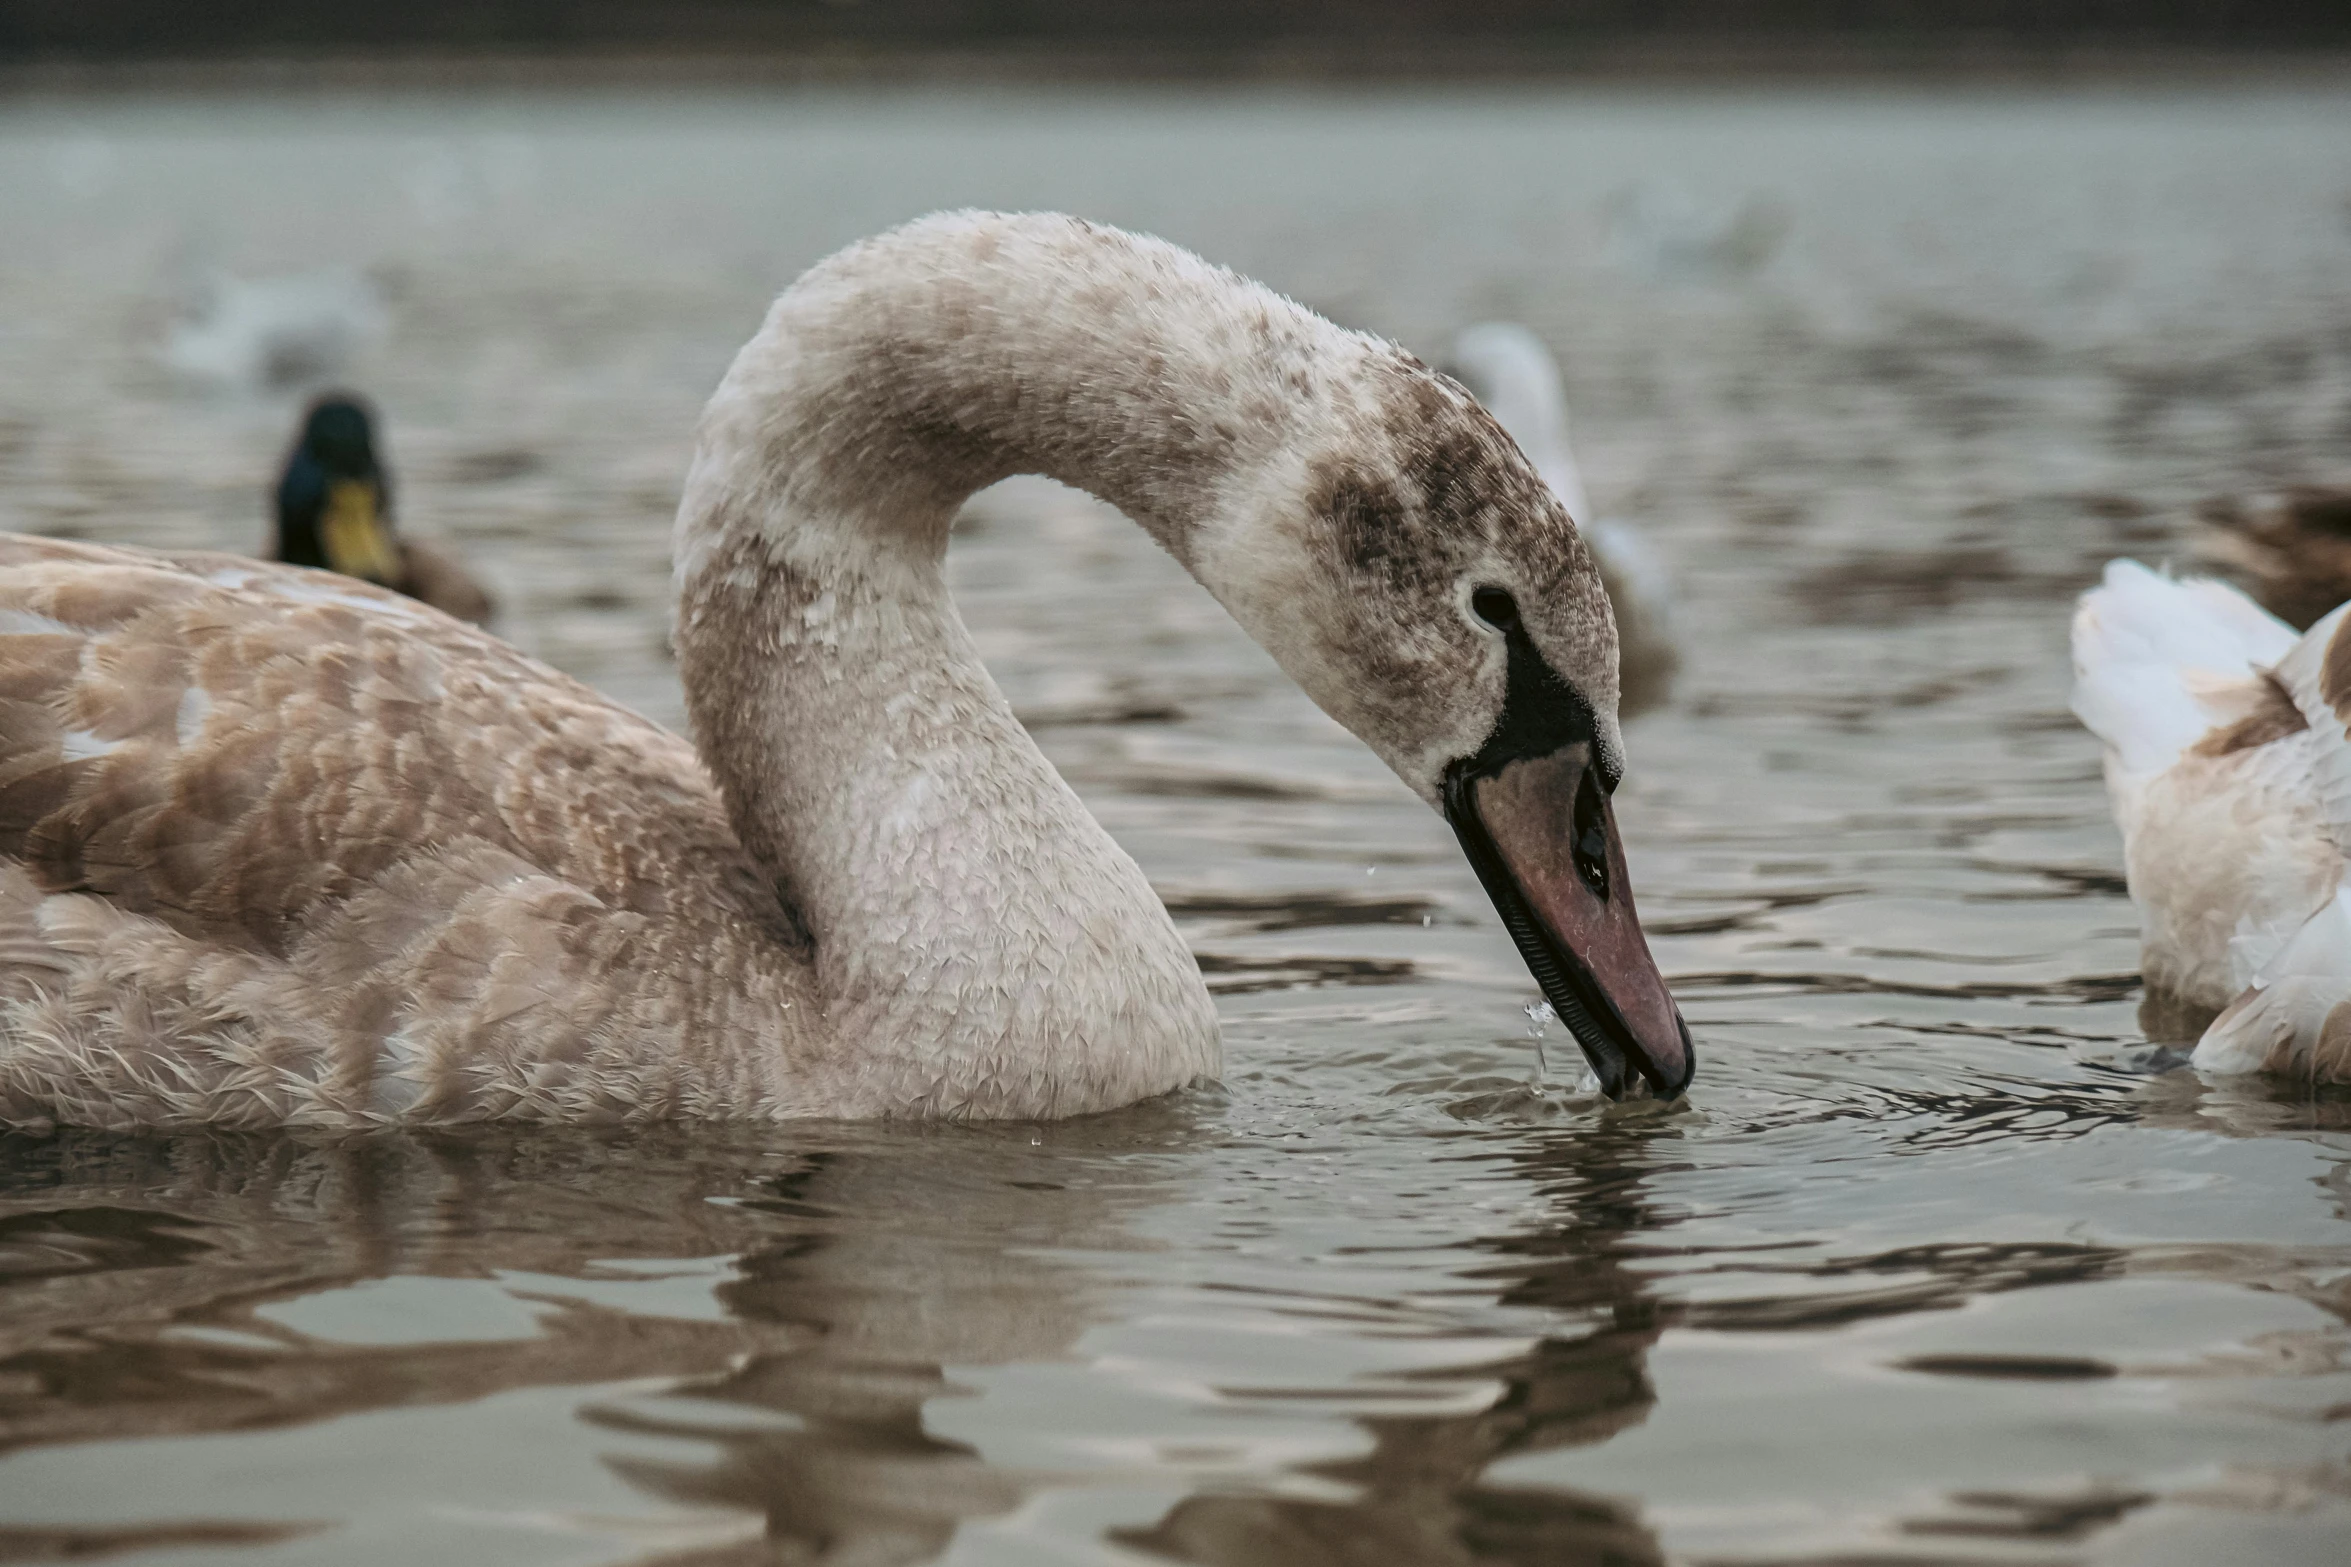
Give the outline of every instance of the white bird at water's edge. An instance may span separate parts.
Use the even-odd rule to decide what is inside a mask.
[[[2125,848],[2127,881],[2142,920],[2142,970],[2150,997],[2214,1016],[2195,1047],[2193,1065],[2215,1073],[2272,1072],[2314,1081],[2351,1081],[2351,895],[2344,876],[2351,835],[2351,607],[2337,609],[2300,635],[2229,585],[2206,579],[2177,580],[2120,560],[2080,602],[2072,629],[2075,712],[2104,744],[2106,777]]]
[[[1567,409],[1559,366],[1547,347],[1527,328],[1511,322],[1487,322],[1466,328],[1455,337],[1448,366],[1505,428],[1583,532],[1592,549],[1614,611],[1620,651],[1622,711],[1626,717],[1665,700],[1679,663],[1669,576],[1653,545],[1632,525],[1617,518],[1595,518],[1569,441]]]
[[[0,1123],[369,1125],[517,1118],[1053,1117],[1109,1109],[1217,1074],[1219,1025],[1198,968],[1144,877],[1043,758],[983,666],[944,584],[950,521],[974,490],[1032,471],[1097,493],[1153,534],[1308,691],[1449,820],[1526,961],[1612,1094],[1638,1079],[1675,1094],[1694,1066],[1689,1037],[1639,928],[1609,797],[1623,770],[1614,629],[1590,553],[1558,501],[1477,403],[1392,344],[1345,329],[1176,247],[1063,216],[937,215],[845,249],[800,277],[738,356],[704,414],[675,530],[677,656],[697,741],[679,739],[476,629],[371,585],[303,568],[0,536]]]

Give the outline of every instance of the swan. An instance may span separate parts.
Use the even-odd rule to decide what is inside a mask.
[[[2351,830],[2351,634],[2341,607],[2300,635],[2228,584],[2208,579],[2177,580],[2120,560],[2079,603],[2072,629],[2075,712],[2103,744],[2105,777],[2124,842],[2127,881],[2142,920],[2142,968],[2149,995],[2208,1017],[2191,1064],[2214,1073],[2274,1072],[2317,1081],[2351,1081],[2351,892],[2344,875]]]
[[[1058,1117],[1113,1108],[1217,1075],[1222,1044],[1205,982],[1148,882],[1043,758],[984,669],[943,582],[949,523],[967,495],[1014,472],[1040,472],[1098,493],[1153,533],[1306,688],[1450,822],[1531,970],[1613,1095],[1637,1077],[1671,1095],[1692,1075],[1690,1038],[1640,931],[1609,796],[1623,770],[1613,626],[1591,557],[1565,512],[1474,400],[1392,344],[1349,331],[1172,245],[1059,215],[959,213],[921,219],[820,261],[780,296],[707,405],[675,524],[675,641],[694,745],[468,626],[372,585],[296,567],[25,538],[0,540],[0,1121],[349,1125],[515,1119]]]
[[[259,391],[297,386],[331,377],[387,334],[386,314],[380,292],[364,276],[343,268],[245,279],[215,272],[201,283],[195,307],[174,328],[163,350],[164,361],[180,373],[228,389]]]
[[[1664,181],[1644,181],[1616,189],[1603,204],[1608,231],[1619,259],[1631,269],[1656,279],[1725,280],[1753,274],[1772,261],[1792,228],[1793,215],[1783,202],[1754,194],[1730,204],[1705,202],[1683,187]]]
[[[495,602],[446,549],[399,536],[393,529],[391,482],[376,453],[372,417],[364,404],[348,393],[329,393],[312,402],[283,471],[276,495],[275,559],[292,564],[325,568],[391,588],[475,625],[487,625],[495,613]]]
[[[1465,328],[1454,340],[1448,365],[1502,425],[1579,526],[1594,555],[1613,610],[1619,640],[1622,713],[1628,716],[1663,701],[1680,662],[1672,622],[1672,597],[1668,574],[1650,542],[1621,519],[1595,519],[1568,439],[1568,416],[1559,366],[1537,335],[1514,322],[1487,322]]]

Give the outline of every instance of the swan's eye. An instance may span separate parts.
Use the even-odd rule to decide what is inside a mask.
[[[1587,770],[1578,789],[1573,814],[1573,858],[1578,873],[1597,897],[1605,901],[1609,895],[1609,872],[1607,862],[1608,838],[1603,797],[1593,773]]]
[[[1489,624],[1507,633],[1520,625],[1520,616],[1513,597],[1504,589],[1488,586],[1473,590],[1471,602],[1474,612]]]

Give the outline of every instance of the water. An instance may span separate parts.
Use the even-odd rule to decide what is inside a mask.
[[[2351,96],[2223,85],[2122,90],[1337,96],[988,94],[20,99],[0,114],[0,527],[251,549],[292,396],[194,385],[161,359],[188,278],[361,268],[385,315],[352,375],[385,403],[409,522],[455,534],[495,579],[525,645],[665,719],[680,707],[662,636],[666,534],[697,405],[775,287],[838,242],[939,204],[1056,205],[1164,233],[1431,353],[1469,319],[1520,317],[1560,346],[1595,499],[1650,531],[1676,570],[1688,665],[1672,705],[1634,721],[1622,812],[1648,928],[1701,1045],[1686,1106],[1595,1104],[1558,1039],[1536,1055],[1529,982],[1442,825],[1303,699],[1139,533],[1071,493],[1016,483],[975,502],[952,554],[959,594],[1015,706],[1174,906],[1220,996],[1231,1056],[1224,1086],[1077,1125],[462,1133],[404,1139],[18,1137],[0,1152],[0,1557],[172,1563],[1717,1563],[2341,1562],[2351,1528],[2351,1107],[2272,1086],[2199,1083],[2138,1032],[2135,934],[2091,744],[2065,714],[2067,601],[2110,554],[2178,555],[2200,497],[2333,472],[2351,423]],[[1746,202],[1756,243],[1716,261],[1636,228],[1642,213],[1728,214]]]

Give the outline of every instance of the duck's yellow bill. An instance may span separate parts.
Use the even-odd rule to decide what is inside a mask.
[[[380,510],[377,485],[365,480],[342,480],[331,483],[320,525],[320,538],[329,566],[340,573],[383,585],[395,585],[401,574],[397,547]]]

